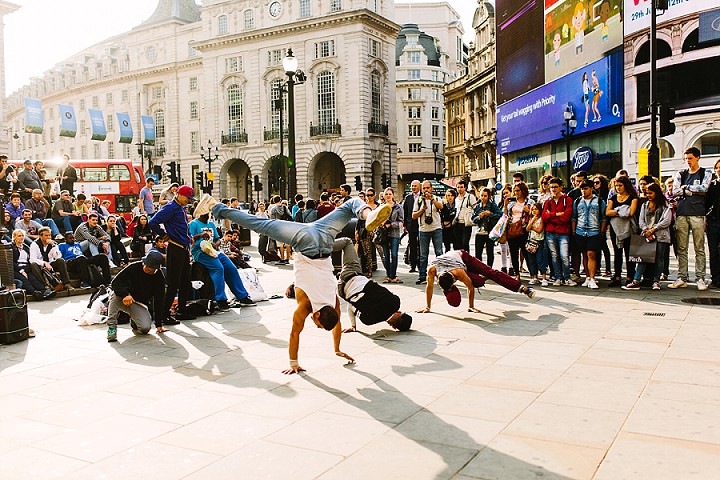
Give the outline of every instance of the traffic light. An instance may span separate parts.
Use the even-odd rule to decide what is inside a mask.
[[[196,172],[196,181],[198,186],[200,190],[204,189],[204,173],[203,171],[200,171]]]
[[[355,187],[357,191],[362,191],[363,189],[362,183],[361,176],[355,176]]]
[[[175,168],[180,166],[174,161],[168,163],[167,168],[167,178],[169,181],[169,183],[179,183],[178,178],[179,177],[178,172],[179,168]]]
[[[672,120],[675,116],[675,109],[665,104],[661,104],[659,107],[659,136],[664,137],[672,134],[676,132],[676,127]]]
[[[387,188],[390,186],[387,173],[382,173],[381,178],[381,183],[383,188]]]
[[[655,4],[655,8],[659,10],[668,10],[669,6],[669,0],[654,0]]]
[[[263,190],[263,185],[260,181],[259,175],[255,175],[254,178],[254,190],[257,192],[259,192]]]

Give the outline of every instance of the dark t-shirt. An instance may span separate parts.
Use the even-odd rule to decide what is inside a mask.
[[[676,216],[705,216],[705,199],[704,195],[693,194],[679,199],[676,210]],[[705,168],[701,168],[696,172],[691,174],[687,170],[681,174],[682,184],[689,186],[702,184],[705,177]]]

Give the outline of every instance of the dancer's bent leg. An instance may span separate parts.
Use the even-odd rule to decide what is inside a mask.
[[[522,283],[511,276],[499,271],[492,269],[471,255],[466,251],[464,249],[461,253],[461,257],[467,268],[468,274],[472,273],[476,273],[484,277],[493,281],[499,285],[511,291],[517,292],[521,289]]]

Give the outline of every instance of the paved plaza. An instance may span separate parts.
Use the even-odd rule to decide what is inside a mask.
[[[87,295],[29,304],[29,317],[37,338],[0,348],[0,474],[2,480],[39,479],[324,479],[661,479],[716,478],[720,466],[720,320],[717,307],[682,303],[685,297],[720,297],[716,291],[698,292],[694,289],[629,292],[564,287],[540,289],[533,301],[492,284],[475,301],[482,314],[467,314],[464,291],[463,308],[453,309],[436,293],[431,314],[413,314],[413,331],[399,334],[382,324],[343,336],[342,349],[358,361],[349,366],[333,354],[331,335],[308,324],[301,338],[299,359],[307,374],[285,376],[280,371],[288,366],[287,343],[295,301],[282,298],[181,324],[165,335],[133,336],[127,325],[119,327],[119,343],[107,344],[105,326],[81,327],[73,320],[87,303]],[[281,293],[292,279],[292,267],[263,266],[256,260],[267,293]],[[392,286],[409,311],[424,306],[424,292],[401,265],[402,285]]]

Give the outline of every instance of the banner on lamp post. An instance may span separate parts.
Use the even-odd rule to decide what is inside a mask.
[[[125,143],[129,144],[132,143],[133,137],[133,130],[129,114],[127,113],[117,113],[118,124],[120,131],[119,143]]]
[[[154,117],[152,116],[141,116],[141,120],[144,134],[144,143],[147,145],[155,145],[156,135]]]
[[[91,139],[94,140],[103,141],[106,139],[107,133],[106,127],[102,110],[93,109],[89,109],[88,111],[90,118],[92,130],[92,134]]]
[[[25,114],[25,132],[28,133],[42,134],[44,127],[44,116],[41,101],[38,99],[24,98]]]
[[[77,122],[74,111],[73,107],[69,105],[58,105],[60,113],[60,117],[61,123],[59,136],[65,137],[69,137],[74,138],[77,133]]]

